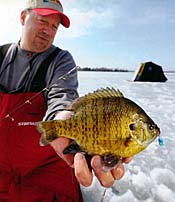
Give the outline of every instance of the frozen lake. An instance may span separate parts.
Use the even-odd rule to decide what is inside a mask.
[[[87,188],[82,187],[83,194],[85,202],[175,202],[175,127],[175,73],[165,73],[165,74],[169,80],[165,83],[135,82],[130,82],[134,74],[133,72],[125,73],[119,72],[83,72],[79,72],[79,91],[80,95],[84,95],[85,93],[93,91],[100,88],[111,87],[118,89],[128,98],[132,100],[141,106],[153,120],[157,123],[161,130],[161,134],[164,140],[165,144],[164,146],[160,146],[156,140],[145,150],[134,157],[133,161],[125,166],[125,176],[120,180],[115,183],[113,187],[108,189],[101,187],[96,178],[94,177],[93,185]]]

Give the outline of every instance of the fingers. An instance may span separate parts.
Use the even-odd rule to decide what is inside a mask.
[[[65,148],[69,143],[70,145],[71,140],[67,138],[61,137],[58,138],[54,140],[50,143],[51,146],[60,157],[61,158],[71,167],[73,167],[74,159],[74,155],[71,154],[67,155],[67,154],[65,155],[62,153]]]
[[[83,185],[84,186],[90,186],[92,182],[93,178],[93,176],[91,172],[88,167],[88,164],[87,163],[84,155],[80,153],[77,153],[74,158],[74,163],[75,175],[79,183]]]
[[[130,163],[132,161],[133,157],[127,157],[129,158],[125,158],[121,161],[124,162],[126,164]]]
[[[114,176],[113,176],[111,171],[104,171],[103,168],[102,160],[101,160],[100,156],[94,156],[91,161],[91,165],[94,171],[96,176],[100,182],[102,186],[106,187],[110,187],[114,184],[115,178],[114,180]]]
[[[124,175],[125,171],[124,167],[123,162],[128,163],[133,159],[131,158],[133,157],[124,159],[124,161],[118,164],[117,167],[110,170],[103,169],[103,163],[100,156],[94,156],[91,161],[91,164],[96,176],[100,182],[102,186],[106,187],[110,187],[114,184],[115,180],[120,180]]]
[[[66,111],[61,111],[56,114],[54,120],[64,120],[70,118],[72,114],[73,116],[74,112],[70,111],[68,111],[64,110]]]
[[[119,163],[116,168],[112,169],[111,172],[115,180],[119,180],[123,177],[125,172],[124,167],[122,163]]]
[[[124,167],[122,163],[119,163],[117,167],[116,168],[111,170],[112,171],[107,171],[103,169],[103,163],[101,159],[101,157],[96,155],[96,156],[93,157],[91,161],[91,165],[93,169],[96,176],[100,182],[102,186],[106,187],[110,187],[114,184],[115,180],[118,180],[122,178],[125,172],[124,169]],[[75,175],[80,184],[81,184],[84,186],[90,186],[92,182],[93,178],[93,176],[90,170],[89,169],[86,159],[84,155],[80,153],[77,153],[74,158],[74,163]]]
[[[90,170],[89,169],[88,165],[85,158],[83,154],[79,153],[78,152],[75,156],[70,154],[68,155],[69,154],[64,155],[62,152],[66,146],[70,143],[70,140],[66,138],[62,137],[60,137],[50,143],[50,144],[58,155],[66,162],[69,166],[74,167],[75,173],[76,179],[77,177],[78,182],[84,186],[90,186],[92,182],[93,178],[93,176]]]

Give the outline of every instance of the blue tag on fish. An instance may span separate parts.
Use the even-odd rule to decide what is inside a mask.
[[[160,146],[163,146],[165,144],[163,138],[160,136],[159,135],[158,141]]]

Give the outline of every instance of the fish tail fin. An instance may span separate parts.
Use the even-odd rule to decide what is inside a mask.
[[[58,137],[57,131],[57,127],[59,126],[57,126],[59,121],[53,120],[49,121],[44,121],[38,122],[37,127],[38,131],[41,133],[40,144],[41,146],[45,146],[46,145],[50,142]]]

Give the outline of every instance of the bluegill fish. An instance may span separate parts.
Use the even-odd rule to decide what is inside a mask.
[[[66,109],[75,112],[72,116],[66,120],[60,120],[42,121],[38,123],[38,129],[42,134],[41,141],[44,145],[59,137],[63,136],[75,140],[76,144],[73,144],[64,149],[64,153],[71,153],[79,151],[83,151],[90,155],[94,155],[97,154],[105,157],[108,165],[111,161],[111,157],[118,159],[132,156],[142,151],[160,134],[160,129],[154,122],[145,112],[142,108],[132,101],[124,97],[120,91],[113,88],[108,88],[104,89],[101,89],[81,97],[76,100]]]

